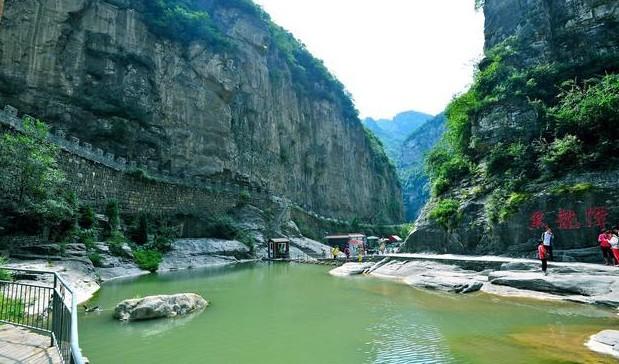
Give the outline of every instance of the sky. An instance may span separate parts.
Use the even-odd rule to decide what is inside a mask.
[[[362,117],[389,118],[400,112],[413,110],[434,114],[441,113],[455,94],[462,92],[471,83],[475,64],[481,57],[483,46],[483,14],[474,10],[474,0],[254,0],[270,14],[273,21],[287,29],[303,42],[314,56],[323,60],[328,68],[351,92]]]

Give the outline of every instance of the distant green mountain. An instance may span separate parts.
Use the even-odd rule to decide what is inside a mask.
[[[419,214],[422,208],[430,198],[429,180],[425,172],[424,164],[426,155],[436,144],[441,138],[445,129],[445,114],[441,114],[428,121],[406,138],[401,147],[397,170],[402,186],[404,200],[405,216],[407,221],[414,221]]]
[[[402,187],[406,221],[415,221],[421,209],[430,197],[428,181],[424,168],[424,162],[427,152],[433,148],[444,132],[445,120],[444,114],[434,116],[414,111],[408,111],[396,115],[392,120],[367,118],[363,121],[363,125],[368,129],[381,141],[388,156],[396,167]]]
[[[407,111],[398,114],[392,119],[379,119],[367,118],[363,120],[363,125],[368,129],[374,133],[383,144],[386,152],[388,156],[396,166],[399,164],[399,158],[402,145],[409,135],[418,129],[426,122],[435,116],[415,111]]]

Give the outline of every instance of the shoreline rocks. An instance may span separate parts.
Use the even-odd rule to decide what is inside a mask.
[[[170,251],[164,255],[163,259],[159,267],[159,271],[166,271],[187,269],[238,263],[240,259],[248,257],[249,249],[246,245],[234,240],[226,240],[205,238],[203,239],[181,239],[174,242]]]
[[[343,277],[348,276],[359,275],[365,272],[366,270],[371,268],[375,263],[353,263],[349,262],[331,270],[329,274],[334,276]]]
[[[125,300],[119,303],[115,308],[113,318],[123,321],[135,321],[156,319],[163,318],[171,318],[179,316],[184,316],[203,309],[207,307],[208,303],[205,299],[198,295],[193,293],[182,293],[184,294],[150,296],[142,298]]]
[[[469,293],[481,290],[486,293],[504,296],[559,300],[619,308],[619,268],[588,264],[568,263],[551,263],[548,275],[544,275],[540,270],[539,264],[532,260],[515,259],[511,262],[501,257],[502,264],[498,265],[487,257],[457,256],[434,256],[428,255],[428,259],[417,259],[392,256],[390,261],[386,263],[383,261],[373,266],[369,263],[348,263],[329,272],[335,276],[346,276],[365,273],[373,277],[393,280],[410,286],[455,293]],[[477,264],[469,264],[473,260]]]
[[[591,336],[589,340],[586,344],[587,347],[593,351],[604,354],[619,358],[619,330],[604,330],[597,334]]]

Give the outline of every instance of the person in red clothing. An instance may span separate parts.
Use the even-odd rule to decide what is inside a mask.
[[[548,253],[546,247],[543,243],[544,242],[540,242],[538,246],[538,249],[537,254],[542,263],[542,270],[545,275],[547,275],[547,269]]]
[[[601,233],[598,238],[604,261],[604,264],[609,265],[613,265],[614,261],[613,255],[611,247],[610,241],[612,237],[610,229],[607,229]]]

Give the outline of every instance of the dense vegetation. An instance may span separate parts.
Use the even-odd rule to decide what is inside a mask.
[[[204,40],[211,46],[217,49],[223,49],[228,45],[226,40],[219,30],[218,30],[206,9],[197,6],[197,2],[190,0],[149,0],[144,2],[145,12],[144,19],[152,32],[160,36],[172,38],[181,42],[186,43],[196,40]]]
[[[79,208],[75,195],[70,193],[63,187],[64,176],[58,167],[56,159],[58,148],[45,140],[49,130],[44,123],[28,117],[23,123],[23,133],[4,132],[0,137],[0,198],[2,203],[0,209],[0,235],[20,233],[35,234],[44,230],[49,232],[51,240],[62,240],[75,223]]]
[[[514,39],[508,39],[487,53],[485,59],[481,61],[472,87],[465,93],[455,98],[447,108],[447,131],[442,141],[430,154],[426,163],[426,169],[431,178],[433,195],[440,200],[448,192],[465,180],[473,181],[480,189],[478,193],[486,191],[492,194],[488,207],[491,211],[490,217],[496,221],[504,220],[529,198],[525,187],[531,181],[553,180],[573,171],[602,169],[616,164],[619,148],[616,142],[619,131],[619,76],[615,73],[604,73],[617,67],[617,62],[594,59],[579,67],[557,63],[525,66],[518,62],[518,48]],[[533,132],[539,136],[533,141],[516,133],[495,144],[483,143],[472,136],[472,121],[495,106],[505,104],[520,105],[537,113],[538,130]]]
[[[396,174],[396,168],[393,162],[386,155],[383,143],[375,136],[373,132],[368,129],[363,127],[364,132],[369,143],[370,148],[376,156],[381,157],[376,160],[376,163],[378,163],[382,166],[379,168],[388,170],[392,172],[390,173]]]

